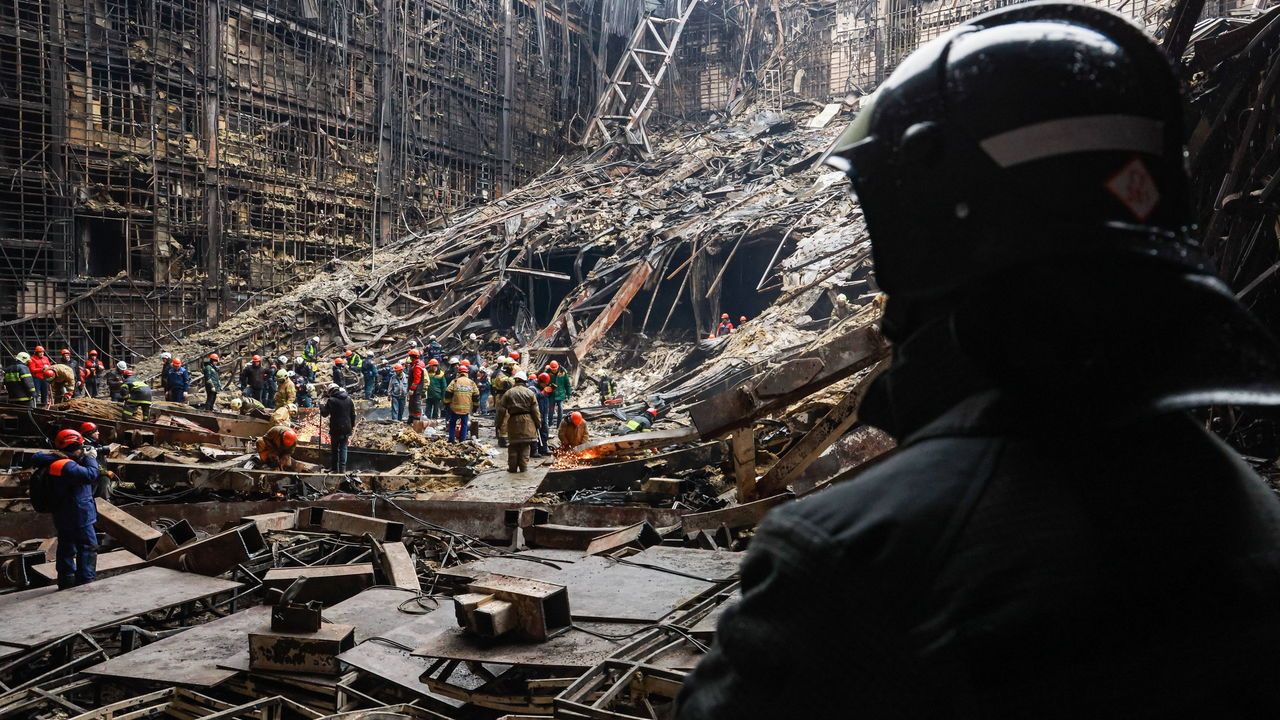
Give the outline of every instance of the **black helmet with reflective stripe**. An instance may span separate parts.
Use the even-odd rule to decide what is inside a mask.
[[[878,284],[893,298],[928,298],[946,295],[1010,266],[1062,257],[1125,254],[1172,264],[1183,271],[1209,272],[1188,237],[1188,185],[1185,167],[1179,85],[1168,60],[1146,35],[1122,16],[1096,6],[1057,2],[1019,4],[975,18],[916,51],[882,84],[828,153],[827,162],[846,171],[860,200],[871,235]]]

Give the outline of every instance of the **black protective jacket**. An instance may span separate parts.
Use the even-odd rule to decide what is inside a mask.
[[[353,431],[356,420],[356,415],[353,399],[344,391],[325,399],[321,407],[319,415],[330,419],[330,435],[336,437],[350,437]]]
[[[956,359],[959,351],[926,341],[924,348],[898,348],[893,368],[877,379],[859,411],[862,420],[887,430],[901,442],[898,451],[851,480],[773,511],[759,527],[741,569],[742,601],[722,615],[714,647],[689,677],[681,694],[679,718],[1061,718],[1279,717],[1280,698],[1280,503],[1248,465],[1190,415],[1124,403],[1125,386],[1098,386],[1115,371],[1084,379],[1052,374],[1016,392]]]

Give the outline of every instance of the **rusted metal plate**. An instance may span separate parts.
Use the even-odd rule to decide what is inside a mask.
[[[875,326],[866,326],[843,335],[791,361],[787,365],[800,363],[807,381],[798,385],[780,368],[758,380],[751,381],[691,406],[689,412],[695,426],[703,438],[712,438],[749,424],[754,420],[816,390],[871,366],[889,354],[889,347]],[[808,372],[812,364],[816,360],[822,367],[815,373]]]
[[[113,552],[102,553],[97,556],[96,573],[99,580],[133,570],[139,569],[145,565],[145,560],[126,550],[121,549]],[[53,582],[57,580],[56,562],[48,562],[37,565],[32,568],[33,572],[46,580]]]
[[[327,607],[334,606],[357,595],[375,583],[372,563],[314,567],[269,568],[263,578],[265,588],[283,591],[301,576],[308,580],[294,600],[301,603],[319,601]]]
[[[377,518],[366,514],[345,512],[317,506],[303,509],[300,513],[298,524],[302,526],[308,524],[327,530],[357,536],[371,535],[376,541],[399,541],[404,535],[404,523]]]
[[[434,660],[412,656],[411,651],[402,648],[418,648],[457,624],[452,599],[438,598],[439,607],[423,616],[418,616],[411,622],[378,634],[397,645],[374,641],[365,641],[338,657],[352,666],[446,707],[460,707],[463,702],[434,693],[420,678],[428,669]],[[505,668],[490,668],[497,674]]]
[[[637,480],[655,475],[666,475],[701,466],[718,464],[723,461],[725,454],[724,445],[720,442],[707,442],[694,447],[676,450],[646,458],[620,462],[549,471],[538,488],[538,492],[561,492],[596,487],[608,487],[616,489],[625,489]],[[669,523],[653,523],[660,526]]]
[[[255,524],[246,523],[239,526],[199,541],[187,544],[169,553],[154,558],[153,563],[158,566],[211,576],[215,576],[228,571],[266,547],[265,540]]]
[[[460,565],[440,571],[441,576],[465,585],[482,573],[489,572],[543,580],[564,585],[568,588],[574,618],[608,621],[655,622],[685,601],[712,587],[714,583],[694,578],[721,581],[737,573],[741,553],[657,547],[652,547],[622,562],[577,551],[548,549],[518,553],[516,557],[495,557]],[[630,563],[656,566],[695,576],[689,577]],[[520,558],[545,558],[556,566]]]
[[[166,537],[163,532],[136,518],[124,510],[101,498],[96,498],[95,503],[98,516],[98,524],[101,530],[111,536],[125,548],[137,556],[144,558],[149,557],[156,548],[163,552],[176,549],[176,544],[171,540],[162,545]]]
[[[465,486],[457,491],[439,496],[440,500],[460,500],[524,504],[536,493],[548,470],[544,465],[533,465],[525,473],[510,473],[503,469],[492,470],[480,473]],[[505,457],[498,460],[505,461]]]
[[[266,606],[255,606],[189,629],[176,635],[162,639],[89,668],[85,672],[97,675],[151,681],[167,684],[200,687],[213,687],[233,677],[238,671],[218,668],[219,661],[245,651],[248,631],[269,623],[270,608]]]
[[[4,633],[4,642],[25,647],[33,647],[78,631],[113,625],[136,615],[166,608],[240,588],[239,583],[156,567],[149,567],[92,583],[7,604],[0,604],[0,626]]]
[[[354,626],[342,624],[325,624],[318,631],[307,633],[297,633],[274,631],[269,623],[249,633],[249,661],[251,670],[337,675],[342,671],[338,655],[354,646]]]
[[[523,533],[527,544],[532,547],[579,550],[585,550],[592,540],[600,536],[622,529],[614,527],[587,527],[553,524],[540,524],[525,528]]]
[[[488,663],[562,669],[581,672],[599,663],[624,645],[626,641],[616,641],[598,637],[574,628],[548,640],[539,642],[517,640],[498,643],[483,642],[458,627],[449,627],[443,629],[414,650],[413,656],[452,659]],[[635,625],[630,623],[578,622],[578,626],[603,634],[622,635],[635,630]]]
[[[403,542],[383,543],[379,549],[380,566],[388,584],[416,592],[421,590],[421,582],[418,576],[415,562]]]
[[[640,260],[595,320],[580,334],[571,354],[576,361],[584,358],[594,345],[607,333],[648,279],[654,267],[646,260]]]

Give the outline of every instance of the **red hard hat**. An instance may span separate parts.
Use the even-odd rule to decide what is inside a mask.
[[[512,351],[509,355],[510,358],[517,361],[521,359],[521,354],[517,351]]]
[[[415,348],[408,350],[408,355],[411,357],[418,357],[421,355],[420,351]]]
[[[741,323],[745,323],[747,322],[747,318],[744,314],[744,316],[740,316],[739,321]]]
[[[122,376],[127,377],[131,377],[134,373],[134,371],[130,369],[126,369],[122,371]]]
[[[220,356],[216,353],[210,353],[208,356],[209,359],[216,362],[220,360]]]
[[[251,360],[256,363],[261,361],[261,356],[256,354],[252,356]]]
[[[36,353],[43,353],[45,352],[45,348],[41,345],[37,345],[34,349],[35,354]]]
[[[721,318],[723,320],[727,320],[730,318],[729,317],[728,313],[722,313]]]
[[[290,429],[283,432],[281,438],[283,444],[287,447],[295,447],[297,440],[297,434],[294,430]]]
[[[460,364],[457,371],[461,374],[469,374],[469,367],[465,364]]]
[[[437,359],[433,358],[428,361],[427,365],[430,367],[438,367],[439,363]]]
[[[403,369],[403,365],[399,363],[395,363],[397,364],[393,365],[393,370],[398,371],[402,371]]]
[[[506,337],[500,337],[498,341],[500,345],[501,344],[506,344],[508,341]]]
[[[545,373],[541,373],[536,377],[539,381],[545,384],[550,383],[551,379],[550,374],[543,372]]]
[[[54,440],[53,444],[56,449],[65,449],[69,446],[75,444],[84,444],[83,436],[75,430],[69,429],[65,429],[58,432]]]
[[[560,367],[558,361],[552,360],[547,366],[553,371],[558,371]]]
[[[60,354],[67,355],[71,355],[71,351],[68,348],[64,348],[60,350]]]
[[[93,356],[94,356],[98,355],[98,351],[96,349],[92,349],[88,352],[88,355]]]
[[[174,358],[171,363],[173,367],[181,367],[182,363],[181,359]]]
[[[584,418],[580,412],[575,411],[570,414],[570,419],[573,425],[577,426],[581,426],[585,422]]]
[[[90,435],[98,431],[96,424],[89,422],[85,422],[80,425],[79,431],[84,435]]]
[[[341,365],[345,363],[345,359],[341,357],[337,357],[339,358],[335,358],[334,363],[336,365]]]
[[[44,377],[47,379],[55,378],[56,374],[52,367],[44,368]]]
[[[648,414],[655,418],[657,418],[658,414],[658,412],[655,408],[651,408],[647,410]]]

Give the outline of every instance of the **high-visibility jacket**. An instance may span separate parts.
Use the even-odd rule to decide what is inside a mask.
[[[145,409],[152,405],[152,388],[145,382],[138,379],[133,379],[125,384],[126,396],[124,402],[125,408],[128,413],[138,409]]]
[[[25,364],[20,362],[15,362],[6,369],[3,376],[3,381],[9,396],[10,401],[19,402],[27,402],[33,397],[35,388],[34,379],[29,367]]]
[[[303,350],[302,356],[306,362],[316,362],[319,357],[319,353],[318,344],[308,341]]]
[[[649,431],[652,427],[652,420],[650,416],[646,414],[644,415],[634,416],[628,419],[625,426],[629,432],[638,432]]]
[[[444,398],[453,414],[466,415],[471,413],[473,406],[473,402],[478,390],[474,382],[465,376],[459,376],[451,383],[447,387],[444,393]]]
[[[364,364],[364,357],[358,352],[353,352],[347,364],[353,371],[360,372]]]

